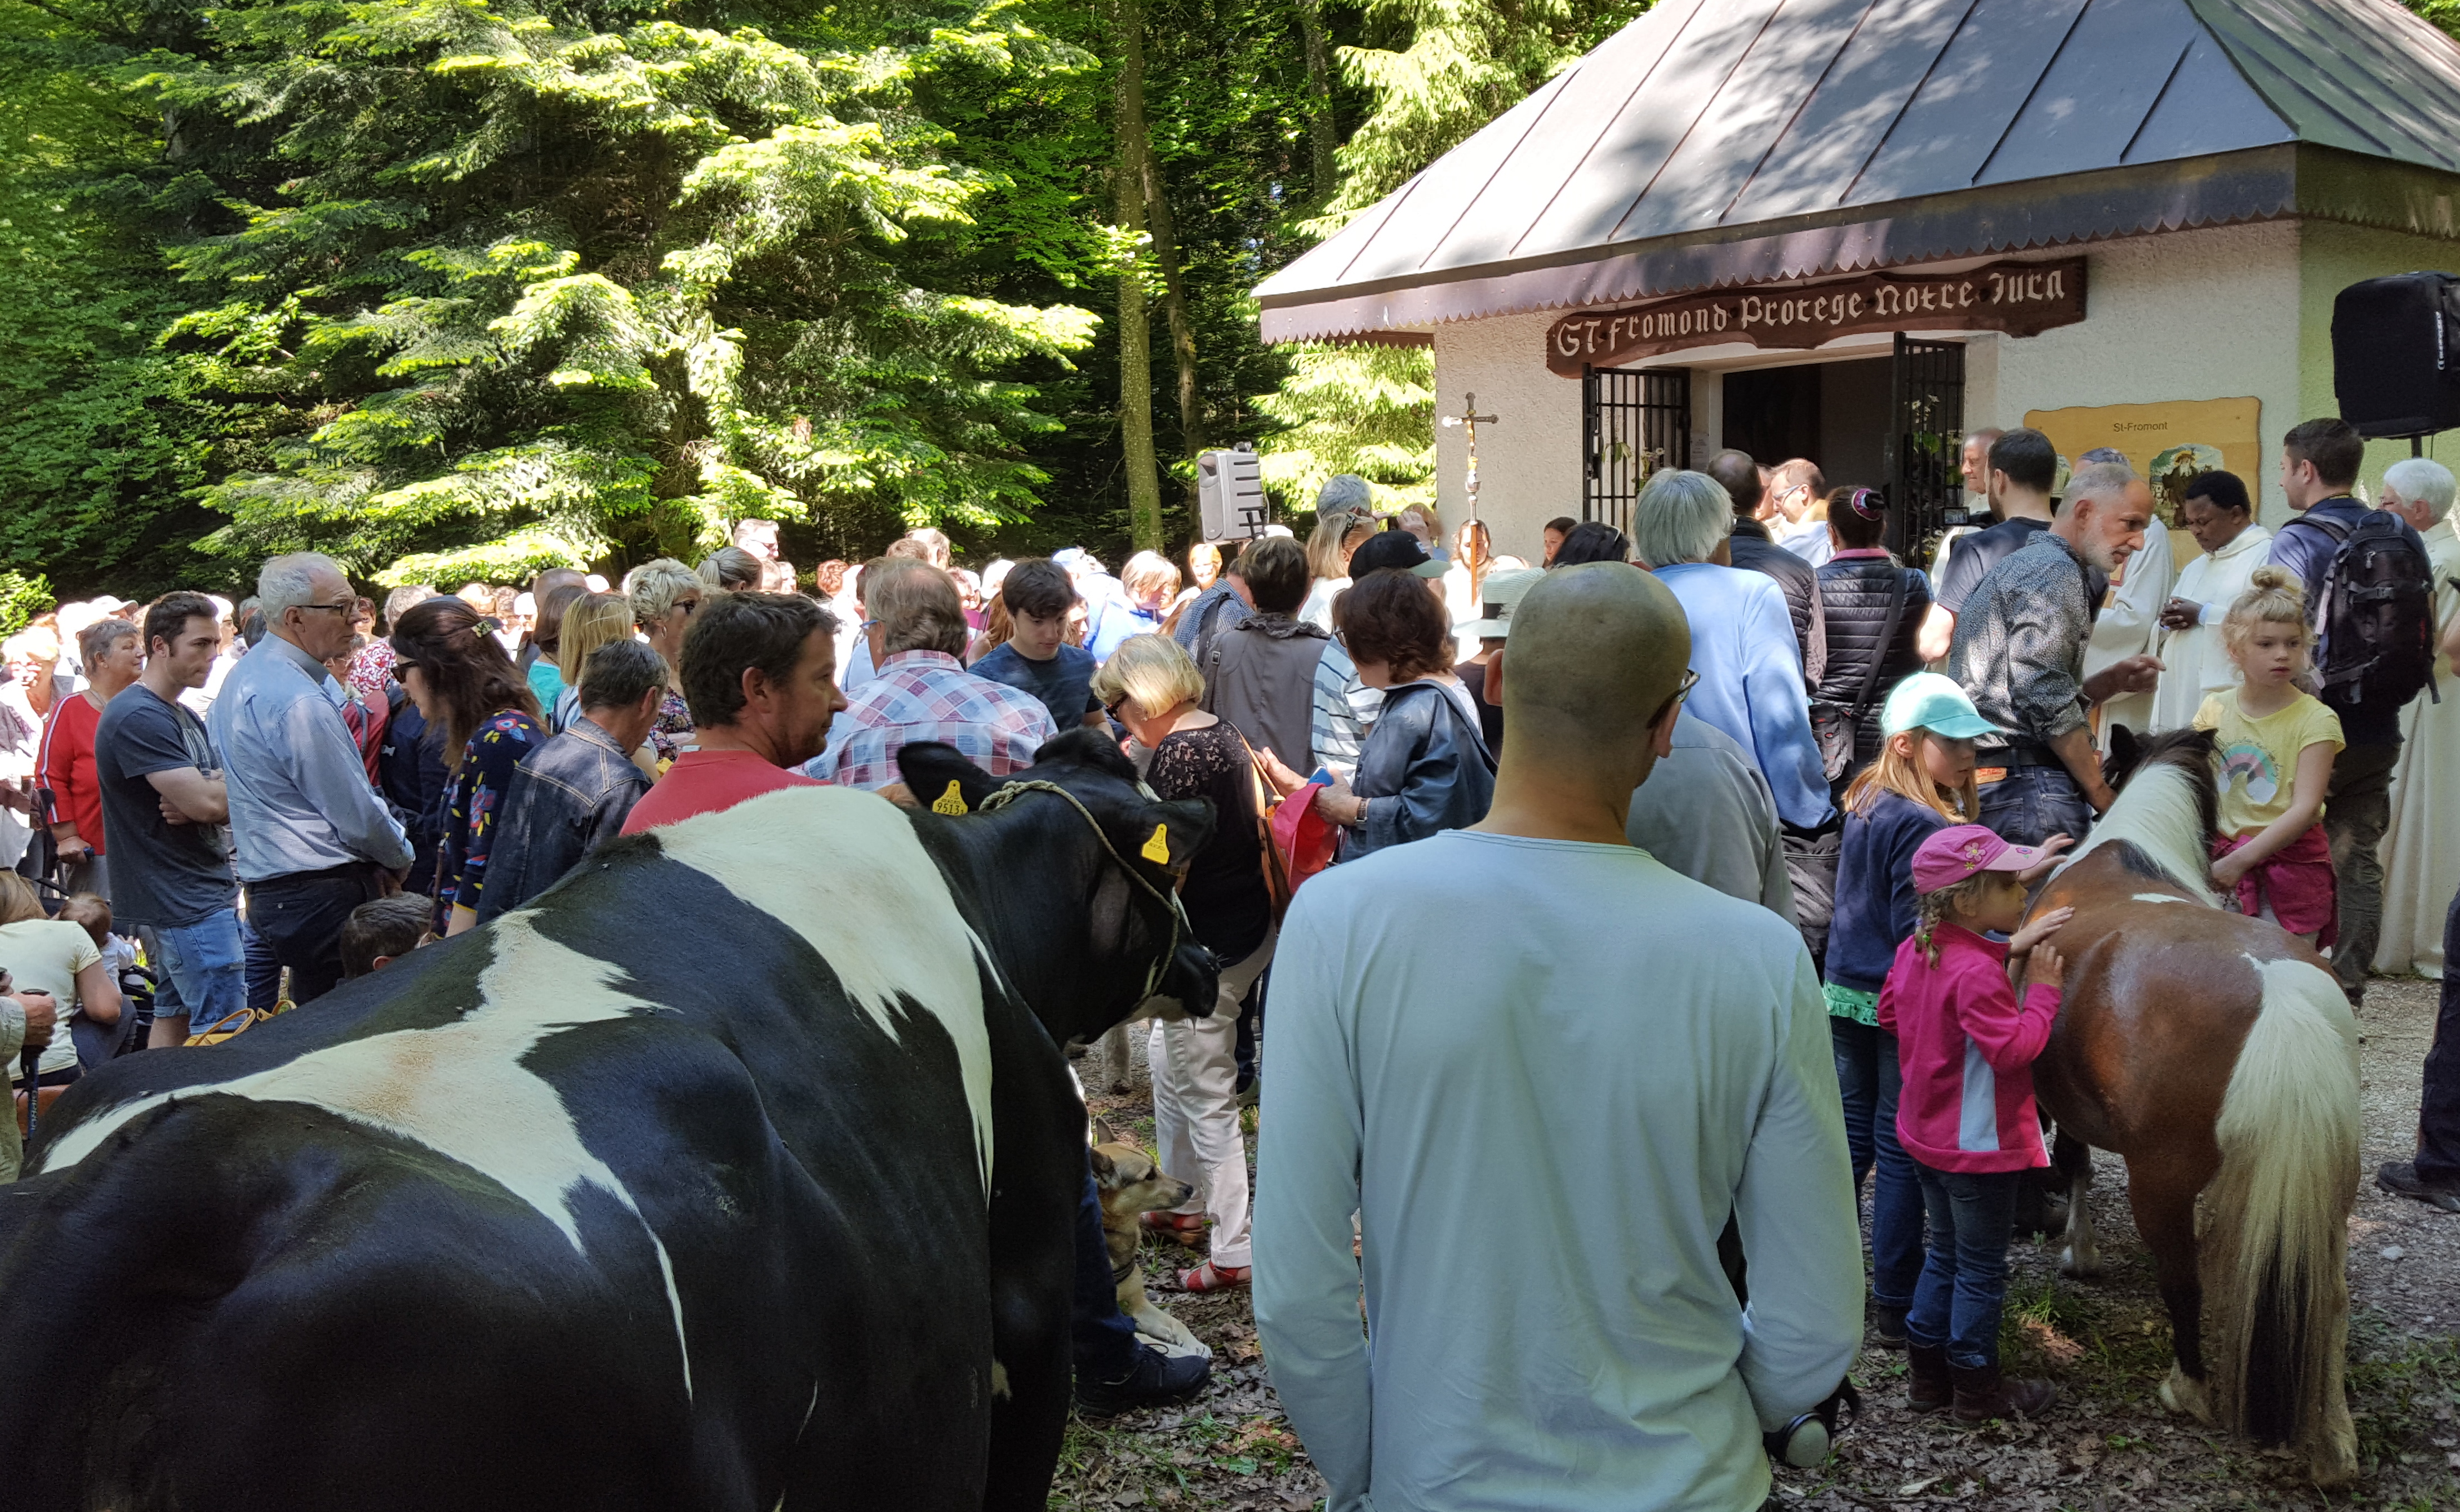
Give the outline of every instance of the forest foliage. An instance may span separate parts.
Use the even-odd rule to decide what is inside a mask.
[[[1647,0],[0,0],[0,570],[73,594],[238,584],[268,551],[314,544],[370,581],[505,578],[557,560],[617,568],[655,554],[696,555],[749,514],[783,519],[790,558],[867,555],[910,524],[940,523],[972,551],[1130,546],[1133,457],[1149,457],[1160,513],[1136,534],[1175,547],[1189,539],[1193,447],[1256,441],[1280,501],[1295,514],[1331,472],[1358,471],[1401,496],[1431,490],[1431,364],[1423,349],[1262,346],[1250,289],[1646,8]],[[2460,24],[2452,0],[2410,0],[2439,24]]]

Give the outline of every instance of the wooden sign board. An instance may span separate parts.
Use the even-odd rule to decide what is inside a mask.
[[[1547,367],[1558,375],[1578,379],[1585,366],[1612,366],[1682,348],[1744,342],[1757,346],[1808,349],[1845,335],[1913,330],[1988,330],[2025,337],[2085,319],[2085,259],[2077,258],[2043,262],[2003,262],[1955,274],[1874,274],[1819,284],[1710,292],[1562,317],[1551,326],[1545,338]]]
[[[2088,451],[2106,447],[2120,451],[2153,488],[2156,513],[2170,530],[2171,548],[2181,566],[2201,551],[2180,525],[2178,504],[2184,486],[2195,473],[2218,468],[2234,472],[2246,484],[2251,497],[2260,497],[2263,458],[2259,441],[2260,403],[2248,397],[2070,408],[2026,411],[2023,424],[2043,432],[2069,464]]]

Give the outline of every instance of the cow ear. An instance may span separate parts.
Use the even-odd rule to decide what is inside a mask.
[[[978,810],[984,799],[999,787],[996,781],[950,745],[937,742],[916,742],[900,746],[897,761],[901,776],[919,806],[944,815],[958,816]]]
[[[1136,858],[1176,872],[1183,873],[1198,851],[1214,834],[1216,820],[1210,801],[1198,799],[1155,803],[1143,809],[1135,822]]]

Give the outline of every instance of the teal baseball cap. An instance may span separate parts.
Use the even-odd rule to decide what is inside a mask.
[[[1923,728],[1951,739],[1968,739],[2004,733],[1981,716],[1969,697],[1954,681],[1936,673],[1919,672],[1906,677],[1890,694],[1882,709],[1881,729],[1888,736]]]

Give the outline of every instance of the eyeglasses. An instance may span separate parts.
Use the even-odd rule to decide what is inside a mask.
[[[302,610],[315,610],[338,613],[348,613],[356,610],[359,600],[355,599],[347,599],[333,602],[320,603],[308,603],[294,606]]]
[[[1701,679],[1695,670],[1686,669],[1685,676],[1675,691],[1662,704],[1649,722],[1651,727],[1662,723],[1677,710]]]

